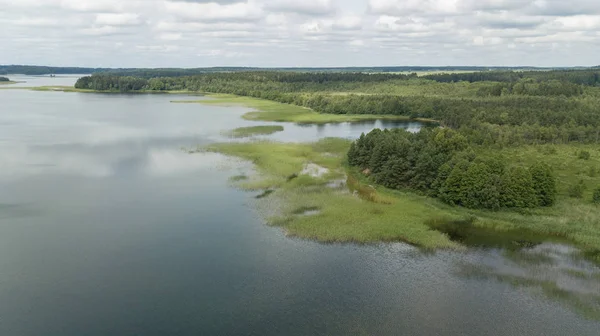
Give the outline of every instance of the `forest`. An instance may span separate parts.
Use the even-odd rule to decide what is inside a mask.
[[[522,79],[531,79],[540,82],[554,80],[578,84],[594,86],[600,84],[600,72],[596,69],[589,69],[587,70],[571,70],[549,71],[495,71],[481,72],[441,74],[433,74],[425,76],[425,78],[441,82],[457,82],[461,81],[474,82],[492,81],[501,82],[517,82]]]
[[[0,82],[6,82],[10,81],[10,79],[6,77],[0,76]]]
[[[414,189],[453,205],[457,205],[470,208],[498,210],[502,208],[532,208],[542,206],[552,206],[556,198],[556,181],[551,167],[543,163],[536,163],[529,167],[512,166],[508,168],[504,161],[496,157],[478,157],[470,146],[468,139],[458,132],[447,128],[423,129],[417,133],[411,133],[402,129],[386,130],[382,131],[377,129],[361,137],[351,145],[348,155],[348,161],[350,165],[359,167],[366,174],[371,176],[375,182],[392,189]]]

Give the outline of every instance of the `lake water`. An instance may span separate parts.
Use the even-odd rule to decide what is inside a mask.
[[[546,243],[523,251],[472,249],[462,253],[446,252],[424,253],[406,244],[330,245],[286,237],[279,229],[266,226],[251,206],[253,195],[229,187],[228,178],[251,166],[214,154],[187,155],[181,148],[227,140],[220,132],[257,124],[239,118],[248,108],[174,104],[170,100],[198,99],[171,95],[125,95],[0,90],[0,335],[404,335],[598,335],[600,331],[600,269],[578,257],[574,249]],[[327,136],[355,137],[376,127],[418,128],[418,124],[385,124],[379,123],[302,126],[283,124],[285,131],[266,138],[288,141],[308,141]],[[30,86],[72,84],[77,77],[60,78],[9,76]]]

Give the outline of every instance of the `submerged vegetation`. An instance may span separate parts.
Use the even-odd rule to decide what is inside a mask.
[[[277,125],[264,125],[262,126],[241,127],[230,131],[224,132],[224,135],[234,138],[243,138],[255,136],[260,135],[268,135],[283,131],[285,127]]]
[[[7,84],[13,84],[17,82],[12,81],[7,77],[0,76],[0,85]]]

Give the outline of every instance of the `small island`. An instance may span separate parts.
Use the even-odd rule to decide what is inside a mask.
[[[13,84],[17,83],[15,82],[10,80],[8,77],[0,76],[0,85]]]
[[[284,129],[284,127],[279,125],[264,125],[262,126],[241,127],[230,131],[223,132],[222,134],[229,137],[234,138],[244,138],[263,135],[270,135],[278,132],[282,132]]]

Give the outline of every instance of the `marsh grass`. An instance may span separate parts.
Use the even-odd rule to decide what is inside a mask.
[[[258,174],[235,184],[239,187],[248,190],[276,190],[262,203],[258,201],[258,206],[273,206],[273,200],[278,199],[276,211],[271,211],[266,221],[272,225],[283,227],[289,235],[327,242],[349,242],[368,243],[380,241],[401,241],[427,248],[461,248],[467,245],[525,248],[544,241],[567,242],[581,248],[589,260],[600,261],[600,241],[600,214],[596,205],[567,197],[564,192],[570,181],[577,181],[579,171],[588,171],[573,153],[579,149],[557,146],[556,154],[551,154],[550,159],[563,164],[558,168],[560,197],[554,207],[519,211],[489,211],[473,210],[447,205],[435,199],[408,191],[387,189],[370,183],[367,177],[346,166],[345,159],[350,142],[344,139],[329,138],[313,143],[282,143],[270,141],[253,141],[241,143],[226,143],[210,145],[206,150],[240,158],[253,162]],[[549,156],[533,148],[526,148],[524,154],[515,149],[502,151],[505,158],[516,164],[525,164]],[[315,177],[300,173],[309,162],[330,170],[325,176]],[[437,221],[437,225],[453,223],[468,236],[453,241],[452,232],[431,224]],[[311,216],[296,216],[296,210],[319,207],[319,213]],[[329,188],[329,183],[346,179],[347,189]],[[587,164],[593,164],[598,156],[593,154]],[[565,156],[579,163],[565,161]]]
[[[249,107],[255,110],[247,113],[242,117],[247,120],[260,121],[293,122],[296,123],[313,123],[317,124],[347,122],[369,121],[376,120],[410,120],[410,118],[405,116],[377,115],[353,115],[331,114],[324,114],[318,113],[310,109],[294,105],[281,103],[255,98],[223,94],[206,94],[213,99],[177,101],[172,101],[172,103],[196,103],[208,105],[231,106],[244,106]],[[431,121],[433,120],[417,119],[421,121]]]
[[[292,214],[297,215],[307,215],[316,214],[320,212],[321,208],[317,206],[302,206],[292,211]]]
[[[270,195],[275,192],[275,190],[267,189],[260,194],[255,197],[256,199],[260,199],[268,197]]]
[[[233,176],[229,179],[230,181],[231,182],[238,182],[247,180],[250,178],[246,175],[242,174],[240,175]]]
[[[222,133],[223,135],[228,136],[232,138],[243,138],[255,136],[260,135],[270,135],[284,130],[284,126],[274,125],[262,125],[260,126],[242,127],[234,129],[235,130],[227,131]]]

